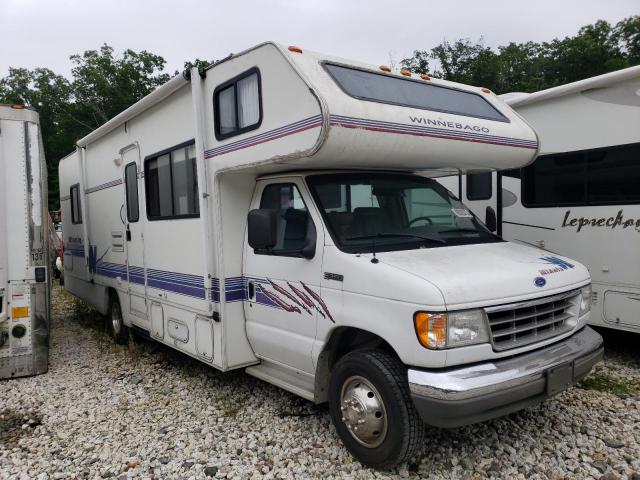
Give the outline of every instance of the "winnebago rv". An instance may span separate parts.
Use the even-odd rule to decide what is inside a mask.
[[[10,378],[47,372],[49,320],[49,276],[47,270],[49,265],[47,195],[47,173],[39,127],[39,118],[37,113],[20,105],[0,105],[0,378]]]
[[[535,128],[540,138],[541,154],[534,163],[524,168],[495,173],[486,172],[466,176],[460,180],[461,192],[456,191],[457,178],[443,183],[461,195],[471,209],[481,216],[488,205],[498,211],[500,233],[507,239],[531,244],[578,260],[589,268],[593,287],[593,307],[589,323],[634,332],[640,332],[640,196],[640,67],[633,67],[608,74],[530,94],[505,94],[502,98]]]
[[[77,143],[76,151],[61,161],[59,169],[65,246],[65,288],[110,316],[115,341],[124,342],[132,329],[222,370],[243,368],[252,375],[315,402],[328,402],[337,433],[353,455],[367,465],[386,468],[409,458],[422,447],[423,423],[451,427],[485,420],[529,406],[564,389],[583,377],[602,356],[601,337],[587,326],[591,297],[589,273],[580,263],[532,247],[504,242],[488,230],[464,205],[434,180],[414,173],[428,171],[433,176],[469,169],[521,168],[536,157],[538,145],[534,130],[489,91],[417,75],[267,43],[222,60],[203,72],[193,69],[175,78]]]

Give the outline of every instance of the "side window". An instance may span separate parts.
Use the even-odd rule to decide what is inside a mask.
[[[82,222],[81,205],[81,201],[79,188],[79,184],[75,184],[70,188],[71,206],[71,212],[72,224],[81,224]]]
[[[308,211],[297,186],[290,183],[268,185],[263,191],[259,208],[275,210],[277,218],[277,240],[276,245],[272,250],[273,254],[285,255],[289,253],[297,255],[305,244],[308,226],[311,221]]]
[[[156,220],[182,218],[191,218],[199,216],[199,202],[195,153],[193,142],[189,142],[147,158],[145,162],[145,180],[147,200],[147,215],[150,220]]]
[[[523,169],[522,193],[523,203],[526,207],[538,207],[594,205],[640,204],[640,191],[637,187],[640,183],[640,143],[592,150],[541,156],[532,164]]]
[[[127,214],[127,220],[131,223],[139,221],[139,206],[137,172],[137,164],[134,162],[127,165],[125,169],[125,186],[126,192]]]
[[[252,69],[221,85],[214,92],[214,109],[215,131],[216,138],[220,140],[259,128],[262,118],[261,89],[260,75],[258,69]]]
[[[473,173],[467,174],[467,193],[466,195],[468,200],[489,200],[492,196],[492,172],[482,172],[480,173]]]

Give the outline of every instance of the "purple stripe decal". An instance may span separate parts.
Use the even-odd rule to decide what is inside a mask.
[[[318,115],[303,120],[268,131],[258,135],[234,142],[205,151],[205,158],[210,158],[228,153],[253,146],[264,143],[307,130],[321,126],[322,122],[322,116]]]
[[[461,132],[451,130],[428,127],[354,118],[337,115],[331,115],[330,125],[335,126],[340,126],[345,128],[362,129],[379,132],[431,137],[472,142],[532,149],[537,149],[537,142],[535,141],[477,133]]]
[[[121,178],[119,179],[113,180],[109,182],[92,187],[89,188],[84,191],[88,194],[92,193],[109,188],[120,185],[122,184],[122,180]]]

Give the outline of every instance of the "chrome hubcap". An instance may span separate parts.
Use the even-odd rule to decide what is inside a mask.
[[[365,378],[358,376],[354,376],[347,379],[344,383],[341,392],[340,405],[342,419],[352,436],[361,444],[369,448],[374,448],[380,445],[386,437],[388,422],[384,403],[377,389]]]
[[[122,316],[119,304],[115,303],[112,309],[111,318],[114,334],[118,335],[122,327]]]

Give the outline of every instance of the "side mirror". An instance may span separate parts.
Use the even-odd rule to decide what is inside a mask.
[[[316,231],[315,226],[310,216],[308,219],[306,236],[305,241],[300,253],[303,258],[309,259],[313,258],[315,254],[316,244]]]
[[[248,244],[255,250],[270,250],[277,244],[277,222],[276,211],[269,209],[254,209],[249,212],[248,217]]]
[[[496,232],[497,228],[497,218],[495,210],[490,206],[486,206],[485,220],[485,224],[488,229],[492,232]]]

